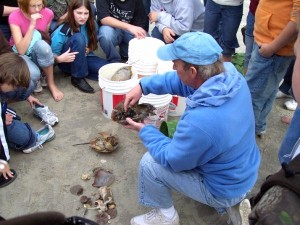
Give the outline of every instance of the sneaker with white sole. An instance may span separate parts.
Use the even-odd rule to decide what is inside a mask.
[[[278,91],[276,95],[276,98],[291,98],[291,95],[286,94],[279,90]]]
[[[43,91],[43,86],[42,88],[41,82],[39,79],[36,83],[35,90],[34,88],[34,93],[39,93]]]
[[[137,216],[131,219],[131,225],[180,225],[179,221],[179,217],[177,212],[175,212],[174,216],[170,219],[166,218],[160,211],[159,209],[154,209],[152,210],[146,214],[140,215],[141,216]]]
[[[231,207],[226,210],[229,217],[230,221],[232,225],[249,225],[249,221],[248,217],[251,212],[251,207],[250,203],[248,199],[245,199],[238,204]]]
[[[39,149],[42,149],[45,142],[48,142],[54,139],[55,137],[55,133],[53,129],[50,125],[46,124],[48,125],[46,125],[40,129],[36,131],[37,135],[37,140],[34,146],[31,147],[27,149],[23,150],[23,154],[24,153],[28,154],[33,152]]]
[[[58,118],[54,113],[49,110],[48,106],[44,105],[40,106],[40,105],[35,104],[33,110],[34,115],[42,119],[45,123],[50,125],[53,126],[57,123],[59,122]]]
[[[48,86],[46,78],[46,75],[42,74],[40,80],[41,86],[43,87],[47,87]]]
[[[284,103],[285,107],[289,110],[294,111],[296,110],[298,104],[297,103],[294,99],[291,99],[289,100]]]

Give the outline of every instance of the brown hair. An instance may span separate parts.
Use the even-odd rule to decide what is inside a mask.
[[[18,55],[14,53],[5,53],[1,55],[0,56],[0,84],[4,84],[5,83],[13,86],[14,87],[21,87],[28,88],[30,83],[30,74],[29,69],[24,59]]]
[[[4,36],[1,30],[0,31],[0,55],[4,53],[12,52],[12,50],[8,42]]]
[[[88,40],[88,46],[92,51],[97,49],[97,45],[96,28],[94,17],[89,0],[72,0],[69,5],[68,9],[68,13],[66,17],[63,21],[60,22],[60,24],[65,23],[69,24],[71,29],[74,33],[76,32],[80,32],[78,25],[77,25],[75,20],[73,11],[83,6],[89,11],[89,17],[86,23],[87,32]]]
[[[29,12],[30,0],[18,0],[18,3],[19,7],[24,13],[29,14]],[[41,8],[45,8],[46,4],[46,0],[42,0],[43,7]]]

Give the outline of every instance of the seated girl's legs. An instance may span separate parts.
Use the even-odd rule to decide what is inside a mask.
[[[7,142],[9,146],[10,147],[17,150],[21,151],[27,148],[31,147],[35,145],[37,136],[35,131],[31,128],[29,124],[21,122],[22,121],[17,120],[13,120],[11,124],[7,126]]]
[[[102,49],[106,55],[107,60],[110,62],[119,62],[121,61],[121,57],[116,47],[118,45],[122,42],[122,30],[108,26],[102,25],[99,29],[97,37],[98,40]]]
[[[30,77],[31,79],[34,83],[34,84],[40,79],[41,73],[40,69],[28,56],[24,55],[20,56],[24,59],[29,69],[30,73]]]
[[[95,55],[90,55],[92,56],[87,56],[88,70],[88,76],[86,78],[93,80],[98,80],[98,72],[101,67],[109,63],[108,61],[99,57]]]
[[[225,8],[222,13],[222,19],[221,24],[222,22],[221,31],[221,36],[219,42],[219,43],[223,50],[223,60],[226,61],[231,61],[232,56],[235,52],[235,48],[239,47],[238,41],[236,35],[237,32],[242,18],[243,12],[243,4],[239,6],[224,6]]]
[[[58,65],[61,70],[67,73],[70,73],[72,77],[81,78],[85,78],[88,74],[88,65],[85,52],[86,46],[86,42],[84,36],[80,33],[74,33],[68,40],[64,45],[62,51],[62,53],[66,52],[69,48],[71,53],[72,52],[79,52],[76,56],[74,61],[70,63],[59,63]]]
[[[63,97],[63,93],[59,90],[55,84],[54,79],[54,73],[53,68],[54,60],[54,56],[52,52],[51,48],[48,43],[47,43],[43,40],[38,40],[34,45],[32,51],[32,61],[42,68],[43,71],[46,76],[48,86],[51,93],[55,101],[60,101]]]

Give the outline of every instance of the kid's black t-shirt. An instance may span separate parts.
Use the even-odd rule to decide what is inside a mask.
[[[145,9],[141,0],[124,0],[126,1],[122,2],[119,0],[96,0],[97,16],[98,22],[100,26],[101,24],[101,19],[110,16],[123,22],[124,22],[137,26],[141,27],[147,31],[148,30],[149,22],[148,17],[146,14]]]

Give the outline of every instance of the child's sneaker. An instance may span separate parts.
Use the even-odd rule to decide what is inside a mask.
[[[298,104],[297,103],[294,99],[291,99],[289,100],[284,103],[285,107],[289,110],[294,111],[296,110]]]
[[[41,86],[43,87],[47,87],[48,86],[46,78],[46,75],[42,74],[40,80]]]
[[[58,118],[54,113],[49,110],[48,106],[44,105],[40,106],[40,105],[35,104],[33,111],[35,116],[39,117],[40,118],[46,123],[52,126],[59,122]]]
[[[48,142],[54,139],[55,137],[55,133],[52,127],[48,124],[46,125],[40,129],[36,131],[37,135],[37,140],[34,146],[31,147],[27,149],[23,150],[23,153],[27,153],[28,154],[33,152],[39,149],[42,149],[45,142]]]
[[[43,86],[42,88],[41,82],[39,79],[36,83],[36,86],[34,90],[34,93],[39,93],[43,91]]]

